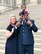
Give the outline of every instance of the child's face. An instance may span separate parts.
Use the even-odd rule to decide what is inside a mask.
[[[22,6],[22,8],[21,6],[22,10],[26,10],[26,6]]]
[[[10,18],[10,22],[11,24],[15,24],[16,20],[16,18],[17,17],[13,16]]]

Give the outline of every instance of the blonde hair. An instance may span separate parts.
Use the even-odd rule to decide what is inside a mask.
[[[9,23],[11,24],[10,20],[11,20],[12,17],[15,17],[16,20],[16,16],[13,14],[12,13],[9,17]]]
[[[9,17],[9,21],[11,18],[11,17],[15,17],[16,20],[16,16],[13,14],[12,13]]]

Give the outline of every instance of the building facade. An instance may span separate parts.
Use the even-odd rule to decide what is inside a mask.
[[[26,5],[31,4],[37,4],[41,3],[41,0],[0,0],[0,4],[3,5],[14,6],[20,6],[25,3]]]

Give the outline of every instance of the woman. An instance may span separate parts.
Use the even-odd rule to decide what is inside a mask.
[[[15,26],[16,22],[16,17],[13,15],[11,15],[10,18],[10,23],[8,27],[7,26],[6,36],[7,38],[5,50],[5,54],[18,54],[18,47],[17,49],[18,46],[17,44],[18,42],[17,43],[18,39],[17,34],[18,36],[17,31],[17,27]]]

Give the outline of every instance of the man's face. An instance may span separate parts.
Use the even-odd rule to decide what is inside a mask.
[[[25,19],[25,15],[21,15],[21,18],[24,19]]]
[[[10,19],[10,23],[13,24],[15,24],[16,20],[16,19],[13,15]]]
[[[25,18],[28,18],[28,16],[29,15],[25,14]]]
[[[22,10],[26,10],[26,6],[22,6]]]

